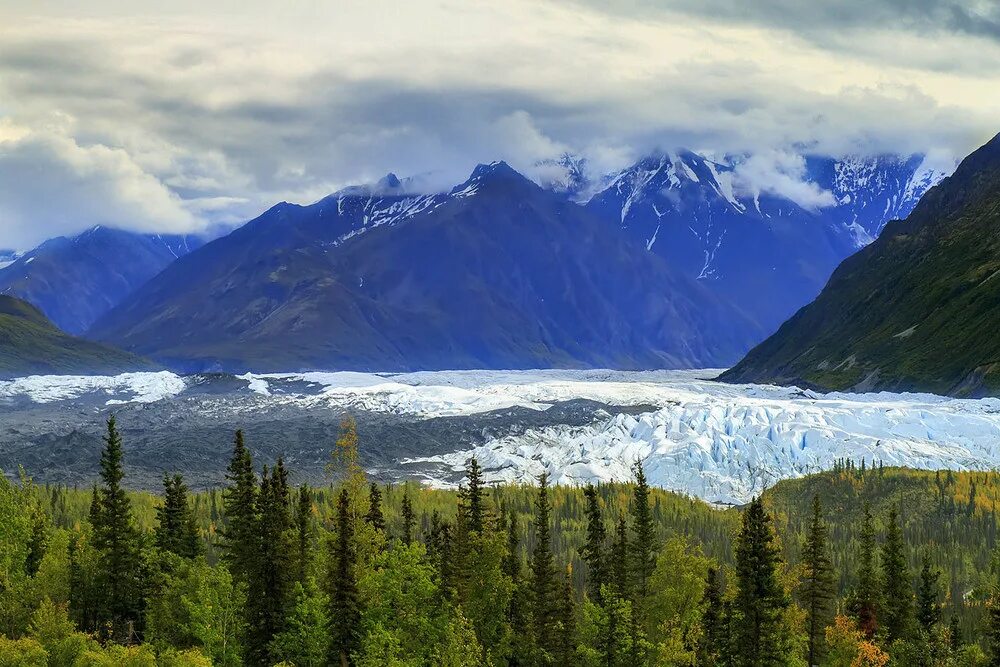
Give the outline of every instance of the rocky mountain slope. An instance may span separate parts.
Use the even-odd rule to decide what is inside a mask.
[[[0,255],[0,293],[15,296],[34,304],[59,327],[72,334],[82,334],[95,320],[176,259],[200,245],[201,241],[190,236],[145,235],[98,226],[74,237],[59,237],[49,240],[29,252],[9,255],[5,263]]]
[[[808,384],[826,388],[919,390],[960,395],[1000,394],[1000,281],[1000,134],[964,160],[954,174],[929,191],[905,221],[890,223],[875,242],[842,263],[816,301],[804,308],[723,377],[734,382],[758,381]]]
[[[718,366],[733,362],[762,332],[741,312],[565,197],[541,188],[501,162],[477,167],[469,179],[445,194],[419,195],[405,192],[407,185],[391,177],[375,188],[351,188],[306,207],[282,203],[243,227],[178,260],[96,323],[89,335],[185,369],[269,370],[282,371],[313,368],[396,370],[451,368],[612,367],[616,368]]]

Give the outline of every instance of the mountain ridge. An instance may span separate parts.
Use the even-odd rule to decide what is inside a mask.
[[[309,206],[278,205],[243,227],[181,259],[100,320],[89,334],[184,368],[295,370],[309,367],[369,370],[612,366],[637,368],[718,363],[739,355],[758,333],[745,315],[639,249],[582,208],[536,185],[502,161],[476,167],[468,179],[446,194],[382,196],[335,194]],[[197,292],[212,313],[205,313],[184,291]],[[700,341],[702,330],[714,332]]]
[[[927,192],[905,221],[890,222],[876,241],[841,264],[820,296],[798,313],[721,378],[733,382],[770,382],[811,385],[823,389],[882,389],[923,391],[964,396],[997,395],[1000,391],[1000,345],[992,334],[999,326],[1000,286],[994,279],[1000,272],[1000,134],[962,161],[954,173]]]

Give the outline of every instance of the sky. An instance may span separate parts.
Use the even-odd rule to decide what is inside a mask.
[[[594,174],[609,173],[654,150],[684,147],[717,155],[752,153],[759,178],[790,181],[789,189],[818,197],[808,183],[796,183],[796,156],[806,152],[832,155],[928,152],[944,161],[966,154],[1000,131],[1000,2],[996,0],[798,0],[468,1],[172,0],[168,8],[150,9],[125,0],[3,0],[0,4],[0,248],[29,248],[45,239],[103,224],[141,231],[184,233],[240,224],[279,201],[309,203],[349,184],[372,182],[388,172],[422,176],[428,187],[442,188],[463,181],[476,163],[502,159],[533,176],[538,162],[569,152],[585,156]]]

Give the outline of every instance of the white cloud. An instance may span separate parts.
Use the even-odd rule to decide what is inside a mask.
[[[754,154],[735,166],[733,182],[734,187],[741,192],[754,196],[765,194],[776,195],[790,200],[808,210],[815,210],[836,204],[834,194],[807,180],[807,168],[804,158],[800,155],[783,151],[772,150]]]
[[[85,9],[67,0],[10,0],[0,4],[0,140],[20,146],[19,169],[47,176],[20,189],[0,182],[0,246],[4,237],[67,233],[110,220],[139,229],[231,224],[250,218],[279,200],[311,202],[348,184],[375,181],[390,170],[402,176],[421,174],[438,189],[461,181],[477,162],[505,159],[520,170],[566,151],[586,155],[593,174],[601,175],[657,147],[711,149],[720,154],[768,151],[830,153],[939,151],[962,156],[1000,130],[1000,70],[987,65],[1000,59],[1000,44],[987,30],[995,17],[971,7],[963,24],[931,30],[937,13],[931,0],[904,12],[901,23],[850,20],[807,3],[765,0],[751,17],[739,0],[711,0],[712,12],[684,0],[582,4],[517,0],[496,4],[446,0],[292,3],[263,0],[176,1],[153,8],[119,0],[92,0]],[[825,195],[795,181],[795,166],[771,156],[745,167],[748,187],[779,188],[805,205],[823,206]],[[66,156],[80,153],[103,166],[90,168],[88,183],[60,213],[53,202],[31,202],[47,179],[65,188],[81,165]],[[848,0],[889,17],[898,0]]]
[[[98,224],[147,231],[187,232],[198,228],[198,221],[187,209],[183,200],[157,179],[141,169],[124,150],[101,145],[81,146],[73,138],[53,132],[38,132],[20,128],[20,132],[11,132],[9,123],[0,139],[0,221],[5,246],[28,248],[54,235],[78,232],[81,228]]]

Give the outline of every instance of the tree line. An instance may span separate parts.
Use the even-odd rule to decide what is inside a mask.
[[[794,562],[787,558],[773,509],[760,496],[741,509],[725,559],[708,555],[711,545],[659,526],[660,509],[641,465],[635,464],[626,507],[612,509],[598,486],[580,489],[584,527],[579,544],[563,544],[552,537],[559,526],[547,475],[538,478],[528,519],[487,484],[477,460],[469,459],[452,510],[417,514],[418,492],[405,485],[394,521],[388,521],[385,495],[398,490],[369,480],[359,460],[356,425],[345,418],[329,464],[330,490],[291,485],[284,460],[257,468],[241,431],[235,433],[217,523],[205,534],[181,475],[166,476],[152,531],[141,529],[125,486],[123,442],[111,417],[86,519],[68,528],[55,528],[30,480],[0,481],[0,607],[0,665],[432,665],[587,666],[697,665],[727,667],[778,665],[1000,665],[1000,612],[988,597],[982,626],[964,636],[956,612],[958,603],[943,587],[925,545],[909,544],[894,506],[879,517],[867,506],[855,531],[850,572],[837,571],[828,518],[818,492],[806,501],[802,546]],[[837,474],[856,474],[855,466],[838,462]],[[910,567],[914,552],[921,552],[919,568]]]

